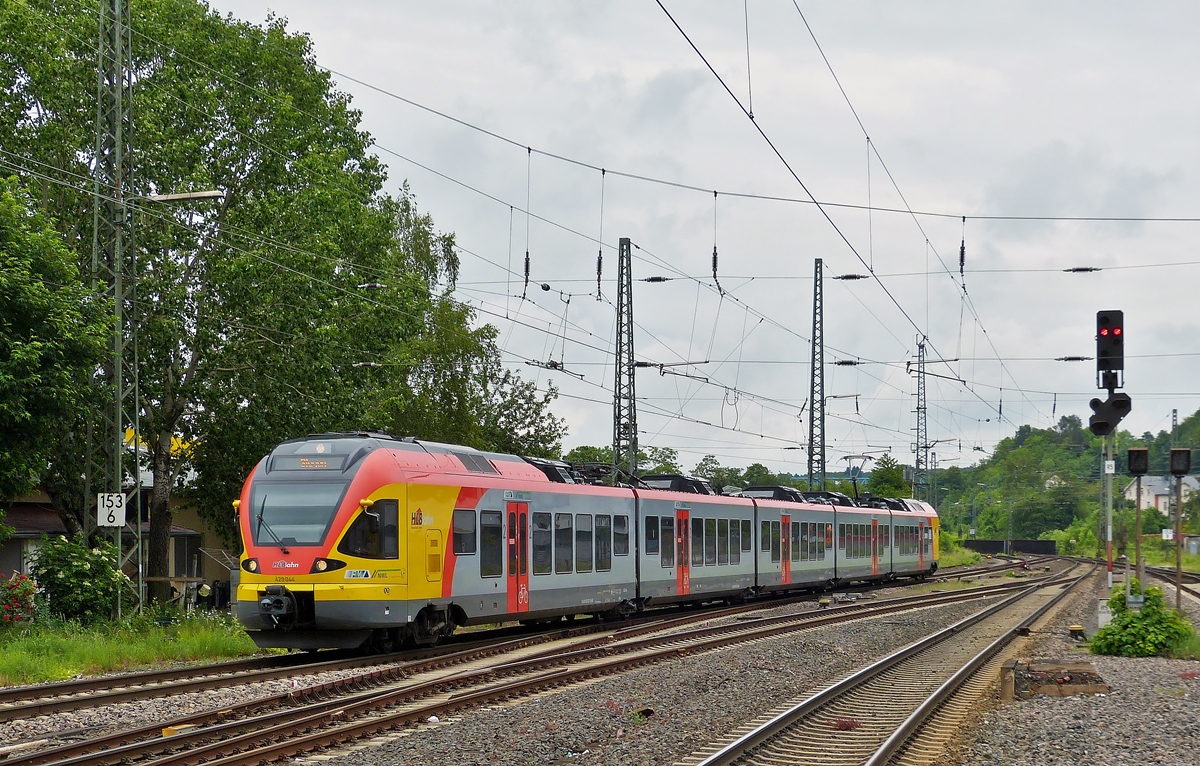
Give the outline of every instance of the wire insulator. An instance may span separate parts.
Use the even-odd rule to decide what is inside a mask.
[[[720,295],[724,296],[724,292],[719,282],[718,275],[718,254],[717,247],[714,245],[712,257],[712,275],[717,288]]]
[[[597,283],[596,300],[601,302],[602,298],[601,286],[602,274],[602,248],[598,251],[596,275]]]
[[[528,249],[525,254],[524,269],[524,283],[522,296],[522,300],[526,299],[528,286],[530,279],[530,255]]]

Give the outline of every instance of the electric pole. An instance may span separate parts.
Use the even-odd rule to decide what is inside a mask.
[[[135,433],[133,472],[137,478],[137,375],[136,342],[129,320],[135,297],[135,269],[127,248],[129,217],[128,203],[132,174],[132,86],[130,0],[102,0],[100,4],[93,221],[93,252],[91,274],[93,289],[110,303],[113,321],[109,360],[95,382],[108,389],[108,400],[99,434],[90,423],[84,487],[84,508],[90,508],[95,498],[98,515],[104,504],[105,519],[86,517],[85,526],[89,531],[100,525],[113,526],[120,567],[128,559],[121,554],[125,516],[126,430]],[[132,521],[136,537],[140,539],[140,513]],[[120,615],[120,592],[116,608]],[[95,491],[106,497],[92,497]]]
[[[826,467],[825,442],[825,401],[823,379],[823,308],[822,259],[816,258],[815,264],[813,307],[813,321],[811,347],[810,403],[808,463],[808,486],[810,490],[819,489],[824,491]]]
[[[924,336],[918,343],[917,378],[916,433],[914,484],[914,497],[921,499],[926,493],[926,481],[928,466],[929,445],[927,435],[926,372],[926,349]]]
[[[619,238],[617,289],[616,359],[615,368],[613,437],[614,484],[617,482],[617,468],[623,469],[632,476],[636,475],[638,444],[637,438],[632,293],[631,258],[631,243],[629,238]]]

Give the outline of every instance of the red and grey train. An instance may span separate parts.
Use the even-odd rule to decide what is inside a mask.
[[[282,443],[256,465],[236,505],[244,548],[236,590],[236,615],[259,646],[309,649],[371,645],[385,651],[406,640],[430,644],[462,625],[550,619],[579,614],[617,615],[669,603],[751,598],[770,593],[931,574],[937,567],[938,516],[931,506],[911,499],[866,507],[812,501],[787,488],[754,488],[733,496],[713,494],[704,482],[684,477],[646,477],[638,488],[581,483],[566,464],[366,432],[315,435]]]

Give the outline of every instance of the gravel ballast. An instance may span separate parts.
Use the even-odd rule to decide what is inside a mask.
[[[962,733],[959,747],[940,762],[939,766],[986,763],[1019,766],[1090,763],[1123,766],[1197,763],[1200,759],[1200,662],[1157,658],[1123,658],[1092,655],[1064,637],[1062,628],[1073,622],[1085,626],[1089,635],[1096,629],[1098,600],[1104,595],[1104,577],[1096,577],[1090,598],[1081,598],[1065,611],[1058,627],[1032,646],[1030,657],[1084,659],[1092,662],[1111,689],[1111,694],[1057,698],[1040,696],[1004,704],[992,699],[978,719],[978,725]],[[1200,624],[1200,604],[1185,597],[1182,607],[1194,624]],[[1160,582],[1153,584],[1163,587],[1169,604],[1174,606],[1174,588]]]
[[[400,732],[384,741],[365,743],[332,755],[328,762],[342,766],[541,764],[670,764],[754,718],[847,674],[875,658],[978,611],[984,601],[972,601],[815,629],[644,667],[636,671],[503,706],[464,712],[441,724]],[[303,761],[327,760],[326,756],[309,756]]]

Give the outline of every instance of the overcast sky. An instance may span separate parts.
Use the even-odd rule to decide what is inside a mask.
[[[734,197],[725,192],[807,199],[804,189],[656,2],[476,2],[215,0],[214,8],[260,24],[272,11],[312,38],[319,63],[336,71],[390,169],[392,191],[407,178],[422,208],[464,248],[458,295],[499,328],[505,363],[563,394],[554,407],[570,424],[566,445],[610,443],[616,247],[619,236],[635,242],[634,277],[671,276],[665,283],[634,282],[635,346],[640,361],[709,363],[673,369],[708,381],[638,371],[641,444],[677,448],[687,469],[709,452],[725,463],[804,472],[806,439],[814,258],[825,260],[826,392],[830,467],[843,467],[843,455],[886,451],[911,464],[916,384],[905,368],[925,334],[930,364],[928,432],[941,466],[970,465],[1022,423],[1046,428],[1068,413],[1087,419],[1096,390],[1094,364],[1053,361],[1067,355],[1094,356],[1094,312],[1115,307],[1127,315],[1127,390],[1135,404],[1123,426],[1136,433],[1169,429],[1172,407],[1184,418],[1200,406],[1199,223],[996,221],[972,216],[1200,217],[1200,46],[1195,45],[1200,8],[1184,3],[799,2],[800,7],[861,121],[863,132],[791,0],[665,2],[666,7],[818,201],[943,213],[945,218],[837,207],[798,203]],[[607,174],[596,171],[536,153],[721,192],[693,191]],[[373,86],[512,140],[515,146],[369,88]],[[595,267],[601,227],[604,253],[603,303],[595,299]],[[958,277],[958,253],[966,229],[966,301]],[[583,379],[526,365],[552,358]],[[714,233],[724,298],[711,280]],[[532,282],[524,302],[522,272],[528,246]],[[831,279],[872,269],[882,281]],[[1104,268],[1096,273],[1063,273],[1080,265]]]

